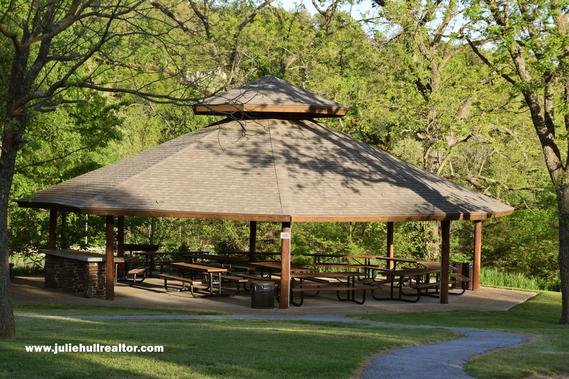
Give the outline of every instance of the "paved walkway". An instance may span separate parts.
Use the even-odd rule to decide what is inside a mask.
[[[35,314],[19,313],[16,316],[25,317],[52,318],[69,318],[85,320],[155,320],[159,319],[170,320],[195,320],[212,319],[302,321],[346,323],[361,324],[384,327],[422,329],[429,329],[436,328],[449,330],[463,335],[463,337],[442,343],[399,348],[377,355],[362,372],[361,377],[365,379],[372,378],[383,378],[387,379],[396,378],[423,378],[427,379],[452,378],[471,378],[463,370],[463,365],[474,356],[497,349],[512,346],[526,342],[526,337],[518,334],[494,331],[487,331],[470,328],[440,327],[421,325],[413,325],[352,319],[346,317],[318,315],[259,315],[247,314],[225,315],[113,315],[49,316]]]
[[[362,378],[366,379],[375,378],[412,378],[433,379],[448,378],[459,379],[471,377],[465,373],[463,366],[473,357],[490,351],[520,344],[526,342],[527,338],[518,334],[462,328],[444,328],[464,335],[464,337],[449,341],[436,344],[406,347],[392,350],[375,357],[363,372]]]

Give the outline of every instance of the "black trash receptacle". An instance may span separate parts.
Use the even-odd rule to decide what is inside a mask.
[[[252,285],[251,294],[251,307],[259,309],[274,308],[275,283],[271,282],[257,282]]]

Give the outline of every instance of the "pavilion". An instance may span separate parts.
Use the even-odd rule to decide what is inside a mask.
[[[57,211],[106,216],[106,285],[113,288],[114,222],[118,217],[117,249],[119,256],[124,255],[124,216],[195,218],[250,221],[250,253],[255,254],[256,222],[282,222],[281,247],[280,308],[288,308],[289,302],[291,247],[291,225],[297,222],[365,222],[378,221],[387,223],[387,254],[393,256],[393,222],[414,221],[441,221],[441,303],[448,303],[450,224],[452,220],[469,220],[475,222],[473,290],[479,289],[482,220],[511,214],[514,208],[487,196],[474,192],[405,162],[387,153],[325,126],[314,118],[345,116],[347,109],[338,104],[269,75],[236,89],[208,98],[194,106],[195,113],[227,116],[223,120],[160,145],[152,149],[53,186],[19,202],[19,206],[50,209],[49,248],[55,248]]]

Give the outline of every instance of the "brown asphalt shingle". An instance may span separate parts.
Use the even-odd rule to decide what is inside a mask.
[[[250,114],[271,114],[278,113],[282,114],[295,115],[301,118],[309,118],[306,116],[323,117],[340,117],[346,114],[347,109],[337,103],[295,86],[273,76],[266,76],[248,83],[241,87],[207,98],[194,106],[194,113],[199,114],[219,114],[226,115],[234,113],[246,112]]]
[[[313,121],[262,119],[220,123],[180,137],[148,151],[67,181],[35,194],[28,205],[49,207],[56,205],[85,213],[242,219],[276,221],[372,221],[384,221],[456,219],[484,219],[491,216],[501,216],[512,213],[512,208],[494,199],[472,191],[402,161],[384,152]]]

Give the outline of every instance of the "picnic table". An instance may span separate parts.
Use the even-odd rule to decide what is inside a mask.
[[[427,295],[430,289],[435,289],[437,292],[440,285],[439,281],[431,282],[429,277],[433,274],[440,275],[440,268],[415,267],[396,270],[389,270],[386,280],[385,280],[380,283],[388,283],[390,286],[390,296],[386,298],[377,297],[372,289],[372,297],[376,300],[395,300],[411,302],[417,302],[423,294]],[[404,288],[406,284],[409,288],[413,289],[416,293],[405,293]],[[397,297],[394,296],[394,290],[397,285],[398,293]],[[412,300],[404,298],[404,296],[416,296]]]
[[[352,270],[350,269],[356,270],[366,277],[374,278],[375,274],[375,270],[380,269],[378,265],[366,264],[337,263],[314,263],[310,264],[306,264],[305,267],[315,268],[319,270],[322,269],[335,269]],[[365,272],[361,272],[362,269]]]
[[[277,261],[266,261],[264,262],[250,262],[249,265],[251,267],[262,272],[268,272],[270,278],[270,274],[276,272],[281,272],[281,263]],[[310,269],[299,266],[291,265],[291,273],[298,272],[309,272],[312,270]]]
[[[355,269],[372,269],[377,268],[377,265],[354,264],[344,263],[313,263],[311,264],[307,264],[303,266],[306,267],[316,267],[316,268],[320,267],[325,268],[334,268]]]
[[[451,289],[457,289],[461,292],[449,292],[449,294],[456,295],[461,295],[468,289],[468,285],[472,279],[469,277],[464,275],[463,271],[463,267],[462,263],[457,265],[452,265],[450,274],[451,280]],[[436,269],[440,273],[441,266],[440,262],[436,261],[418,261],[418,263],[424,267],[431,269]]]
[[[227,273],[229,269],[222,267],[211,266],[207,265],[194,263],[180,262],[172,262],[171,266],[182,271],[193,273],[206,274],[208,278],[208,282],[210,295],[215,295],[213,290],[215,282],[214,279],[214,275],[218,276],[217,277],[217,281],[218,287],[217,294],[221,296],[222,290],[222,273]]]
[[[434,289],[438,291],[439,279],[431,283],[430,278],[433,274],[440,277],[440,264],[433,262],[418,261],[414,259],[376,255],[345,255],[340,258],[349,259],[363,259],[363,267],[369,266],[371,271],[367,284],[377,288],[378,285],[388,284],[390,296],[386,298],[377,297],[372,289],[372,296],[377,300],[391,300],[410,301],[415,302],[419,300],[421,294],[428,294],[429,289]],[[371,263],[374,260],[386,262],[385,269]],[[416,292],[413,294],[405,293],[404,288],[406,284]],[[385,278],[376,279],[376,271],[384,274]],[[398,265],[412,265],[412,267],[398,268]],[[412,300],[406,299],[404,296],[417,296]],[[398,293],[396,297],[394,291],[397,286]]]
[[[183,257],[194,262],[200,262],[209,261],[216,262],[222,264],[227,264],[231,266],[233,264],[246,264],[249,262],[247,258],[243,257],[233,256],[220,255],[216,254],[206,254],[200,253],[202,254],[184,254]]]
[[[305,256],[309,256],[313,258],[313,263],[322,263],[323,258],[342,258],[346,256],[345,254],[308,254]]]
[[[344,272],[304,272],[291,274],[291,294],[290,303],[296,306],[302,306],[306,292],[335,292],[339,301],[351,301],[360,304],[365,304],[365,291],[372,288],[370,285],[356,285],[356,278],[361,275],[361,272],[353,271],[348,271]],[[322,284],[317,281],[323,278],[328,279],[337,279],[335,283],[328,283]],[[355,291],[362,290],[362,296],[360,301],[355,298]],[[300,301],[296,302],[293,295],[296,293],[300,293]],[[341,296],[342,291],[346,293],[346,297]],[[306,283],[307,279],[311,283]],[[336,284],[335,286],[331,284]]]
[[[144,264],[147,268],[151,276],[156,270],[157,257],[162,257],[160,264],[161,264],[161,272],[164,262],[164,257],[178,256],[183,257],[184,253],[176,252],[154,251],[133,251],[130,255],[142,256],[144,259]]]
[[[381,260],[386,261],[389,265],[389,262],[393,262],[395,266],[396,262],[417,263],[417,260],[413,259],[405,258],[401,258],[391,257],[379,255],[358,255],[336,254],[311,254],[307,256],[310,256],[314,258],[314,264],[325,264],[325,262],[322,262],[322,258],[333,258],[343,260],[355,259],[356,260],[363,260],[363,265],[372,265],[371,260]]]

